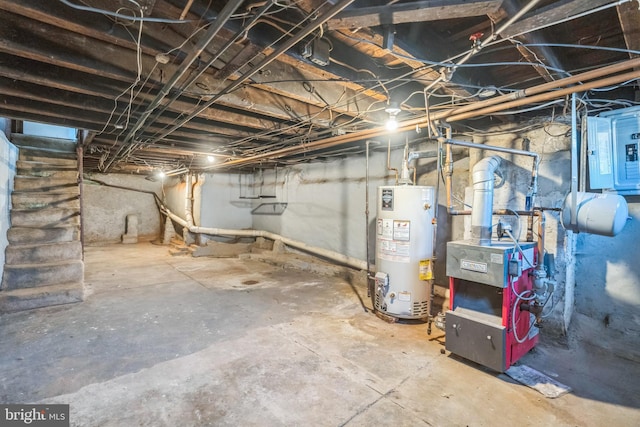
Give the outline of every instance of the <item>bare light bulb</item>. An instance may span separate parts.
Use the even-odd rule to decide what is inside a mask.
[[[390,102],[385,110],[389,117],[385,125],[386,129],[389,131],[394,131],[398,129],[397,115],[401,112],[401,108],[399,106],[397,102]]]
[[[390,116],[386,123],[385,124],[385,128],[389,131],[393,131],[397,130],[398,126],[398,124],[397,120],[395,116]]]
[[[209,163],[213,163],[215,161],[215,157],[211,155],[208,155],[207,158],[207,160]]]

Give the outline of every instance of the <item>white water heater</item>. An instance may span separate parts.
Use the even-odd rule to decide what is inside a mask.
[[[378,188],[377,197],[377,214],[375,262],[376,266],[374,302],[375,309],[384,314],[403,319],[426,319],[429,315],[429,306],[430,290],[433,283],[434,203],[434,188],[429,186],[418,186],[403,185],[399,186],[383,186]]]

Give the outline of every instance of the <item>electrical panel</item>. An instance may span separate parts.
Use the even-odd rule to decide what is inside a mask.
[[[587,143],[590,183],[590,188],[616,192],[627,195],[640,195],[640,160],[639,155],[640,133],[640,106],[603,113],[596,117],[587,117]]]

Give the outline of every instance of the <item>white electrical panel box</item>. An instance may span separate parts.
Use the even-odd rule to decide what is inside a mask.
[[[590,188],[616,192],[627,195],[640,195],[640,161],[639,157],[640,131],[640,106],[603,113],[596,117],[587,117],[587,144],[589,168]]]

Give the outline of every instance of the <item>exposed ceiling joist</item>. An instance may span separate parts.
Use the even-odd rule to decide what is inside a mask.
[[[381,6],[359,8],[347,10],[327,22],[328,30],[345,29],[355,29],[363,27],[368,27],[415,22],[423,22],[483,15],[494,12],[500,7],[501,1],[497,0],[429,0],[407,3],[399,3]]]
[[[640,49],[640,4],[633,2],[629,2],[617,6],[617,10],[627,49],[638,52]],[[631,53],[628,55],[632,58],[639,56],[637,53]]]
[[[540,27],[544,27],[560,20],[583,13],[601,6],[612,3],[611,0],[562,0],[536,10],[527,15],[526,17],[516,22],[506,29],[502,34],[502,38],[509,38],[530,32]]]
[[[438,79],[438,84],[428,99],[434,114],[446,108],[464,106],[477,100],[478,90],[493,86],[503,93],[527,89],[541,80],[557,79],[560,73],[548,68],[565,69],[572,73],[616,63],[634,55],[623,50],[640,50],[639,21],[636,1],[595,0],[491,1],[471,0],[396,2],[381,8],[362,8],[334,15],[327,26],[315,28],[296,39],[299,30],[319,20],[332,3],[321,0],[279,1],[266,16],[257,13],[266,3],[244,2],[187,69],[174,87],[138,132],[131,151],[122,140],[132,122],[143,116],[158,93],[228,2],[156,0],[144,16],[150,19],[171,19],[171,23],[132,22],[126,17],[106,17],[104,11],[115,12],[124,4],[127,13],[132,14],[136,4],[127,1],[97,0],[73,1],[94,7],[93,12],[77,10],[59,1],[0,0],[0,95],[0,116],[75,127],[97,134],[84,155],[88,170],[102,170],[109,156],[122,149],[124,155],[114,171],[139,171],[178,164],[189,167],[206,166],[207,152],[234,158],[232,165],[289,164],[357,152],[358,140],[336,150],[324,144],[334,138],[386,135],[380,126],[389,116],[383,111],[390,100],[404,103],[398,118],[401,123],[419,118],[425,111],[424,88]],[[498,22],[523,10],[533,9],[500,34],[511,41],[476,50],[478,41],[490,38]],[[617,104],[634,105],[634,84],[625,84],[614,93],[598,92],[598,98],[623,96]],[[549,30],[532,31],[575,15],[585,16]],[[307,50],[320,38],[328,48],[315,57]],[[495,116],[489,110],[478,120],[513,120],[512,116]],[[521,118],[544,113],[533,104]],[[473,59],[454,69],[456,59],[470,54]],[[341,19],[353,19],[346,28],[330,27]],[[370,19],[357,31],[352,31],[357,19]],[[555,43],[575,46],[567,48],[547,46]],[[383,30],[385,23],[394,24],[395,30]],[[269,63],[262,62],[275,53],[281,53]],[[183,14],[186,22],[172,23]]]

